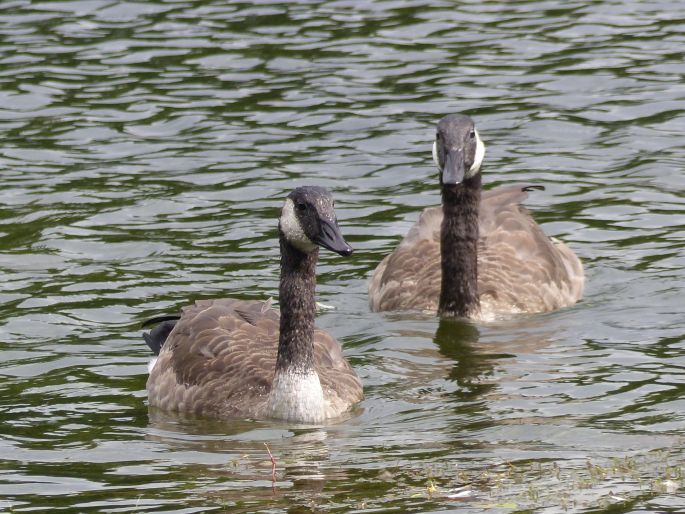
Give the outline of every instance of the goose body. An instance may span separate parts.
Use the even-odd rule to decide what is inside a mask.
[[[451,115],[441,120],[434,146],[434,158],[439,169],[443,206],[426,209],[397,248],[381,262],[372,275],[369,287],[369,300],[372,311],[417,310],[482,319],[517,313],[530,313],[550,311],[574,304],[583,296],[584,276],[581,262],[564,242],[548,238],[521,203],[531,189],[542,189],[533,185],[504,186],[485,192],[481,191],[480,167],[484,154],[484,146],[470,118],[460,115]]]
[[[221,419],[239,418],[280,419],[302,423],[318,423],[342,415],[363,398],[361,382],[344,357],[340,345],[332,336],[314,326],[315,269],[319,245],[346,256],[353,252],[339,233],[330,194],[323,188],[297,188],[287,199],[280,218],[281,276],[279,291],[280,313],[267,302],[232,299],[203,300],[184,308],[177,320],[162,317],[163,323],[144,337],[152,349],[159,348],[159,355],[150,373],[147,384],[149,404],[153,407]]]

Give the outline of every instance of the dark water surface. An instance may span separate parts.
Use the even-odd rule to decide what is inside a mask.
[[[129,512],[356,512],[685,512],[685,339],[685,175],[685,3],[674,1],[549,2],[545,1],[451,2],[121,2],[89,0],[56,2],[6,1],[0,11],[0,377],[0,511]],[[147,412],[145,386],[148,352],[140,337],[140,320],[175,310],[195,299],[229,295],[259,299],[277,295],[276,215],[286,192],[299,184],[325,185],[335,192],[342,229],[357,251],[349,260],[321,255],[318,300],[335,308],[321,313],[318,323],[338,337],[365,385],[366,399],[353,419],[331,427],[305,428],[262,422],[213,423]],[[436,120],[453,111],[473,115],[488,147],[483,181],[489,185],[531,181],[546,186],[527,202],[547,232],[568,242],[585,261],[588,288],[583,303],[556,313],[477,325],[368,313],[366,291],[367,276],[417,218],[421,208],[438,203],[437,176],[429,154]],[[278,460],[275,485],[265,442]]]

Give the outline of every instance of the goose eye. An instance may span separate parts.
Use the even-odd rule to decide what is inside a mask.
[[[297,209],[301,211],[307,210],[306,209],[306,204],[304,203],[298,203],[297,205]]]
[[[441,138],[441,136],[439,132],[437,133],[436,134],[436,140],[440,140]]]
[[[472,130],[469,135],[469,136],[472,140],[475,136],[475,131]]]

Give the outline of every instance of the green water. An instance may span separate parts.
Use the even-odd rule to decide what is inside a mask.
[[[685,430],[685,319],[683,315],[685,216],[685,5],[675,1],[575,2],[520,1],[490,2],[125,2],[88,0],[57,2],[5,1],[0,19],[0,512],[426,512],[495,513],[528,512],[679,513],[685,511],[683,434]],[[145,387],[148,353],[138,325],[149,316],[175,311],[192,300],[226,295],[261,299],[277,295],[276,215],[287,191],[304,183],[332,188],[343,233],[357,251],[348,260],[321,254],[318,300],[336,308],[319,314],[318,324],[336,336],[364,383],[366,398],[352,420],[313,430],[266,422],[215,423],[147,411]],[[563,238],[584,260],[588,284],[583,302],[564,311],[489,324],[469,324],[369,313],[365,286],[371,271],[409,229],[422,208],[440,202],[430,151],[436,120],[450,112],[468,112],[488,147],[483,172],[487,186],[529,181],[547,187],[526,202],[548,234]],[[278,462],[274,484],[266,442]]]

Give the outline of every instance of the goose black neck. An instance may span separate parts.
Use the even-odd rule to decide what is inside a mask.
[[[280,317],[280,331],[276,370],[293,372],[304,374],[314,369],[313,350],[313,342],[315,307],[316,265],[318,257],[318,248],[309,253],[302,252],[287,242],[282,234],[280,234],[281,264],[281,271],[279,291]]]
[[[479,235],[478,216],[481,191],[481,174],[477,173],[473,177],[466,179],[452,191],[444,188],[442,193],[443,217],[441,228],[441,291],[438,310],[440,316],[449,316],[470,317],[476,315],[480,309],[477,280],[477,247]]]

